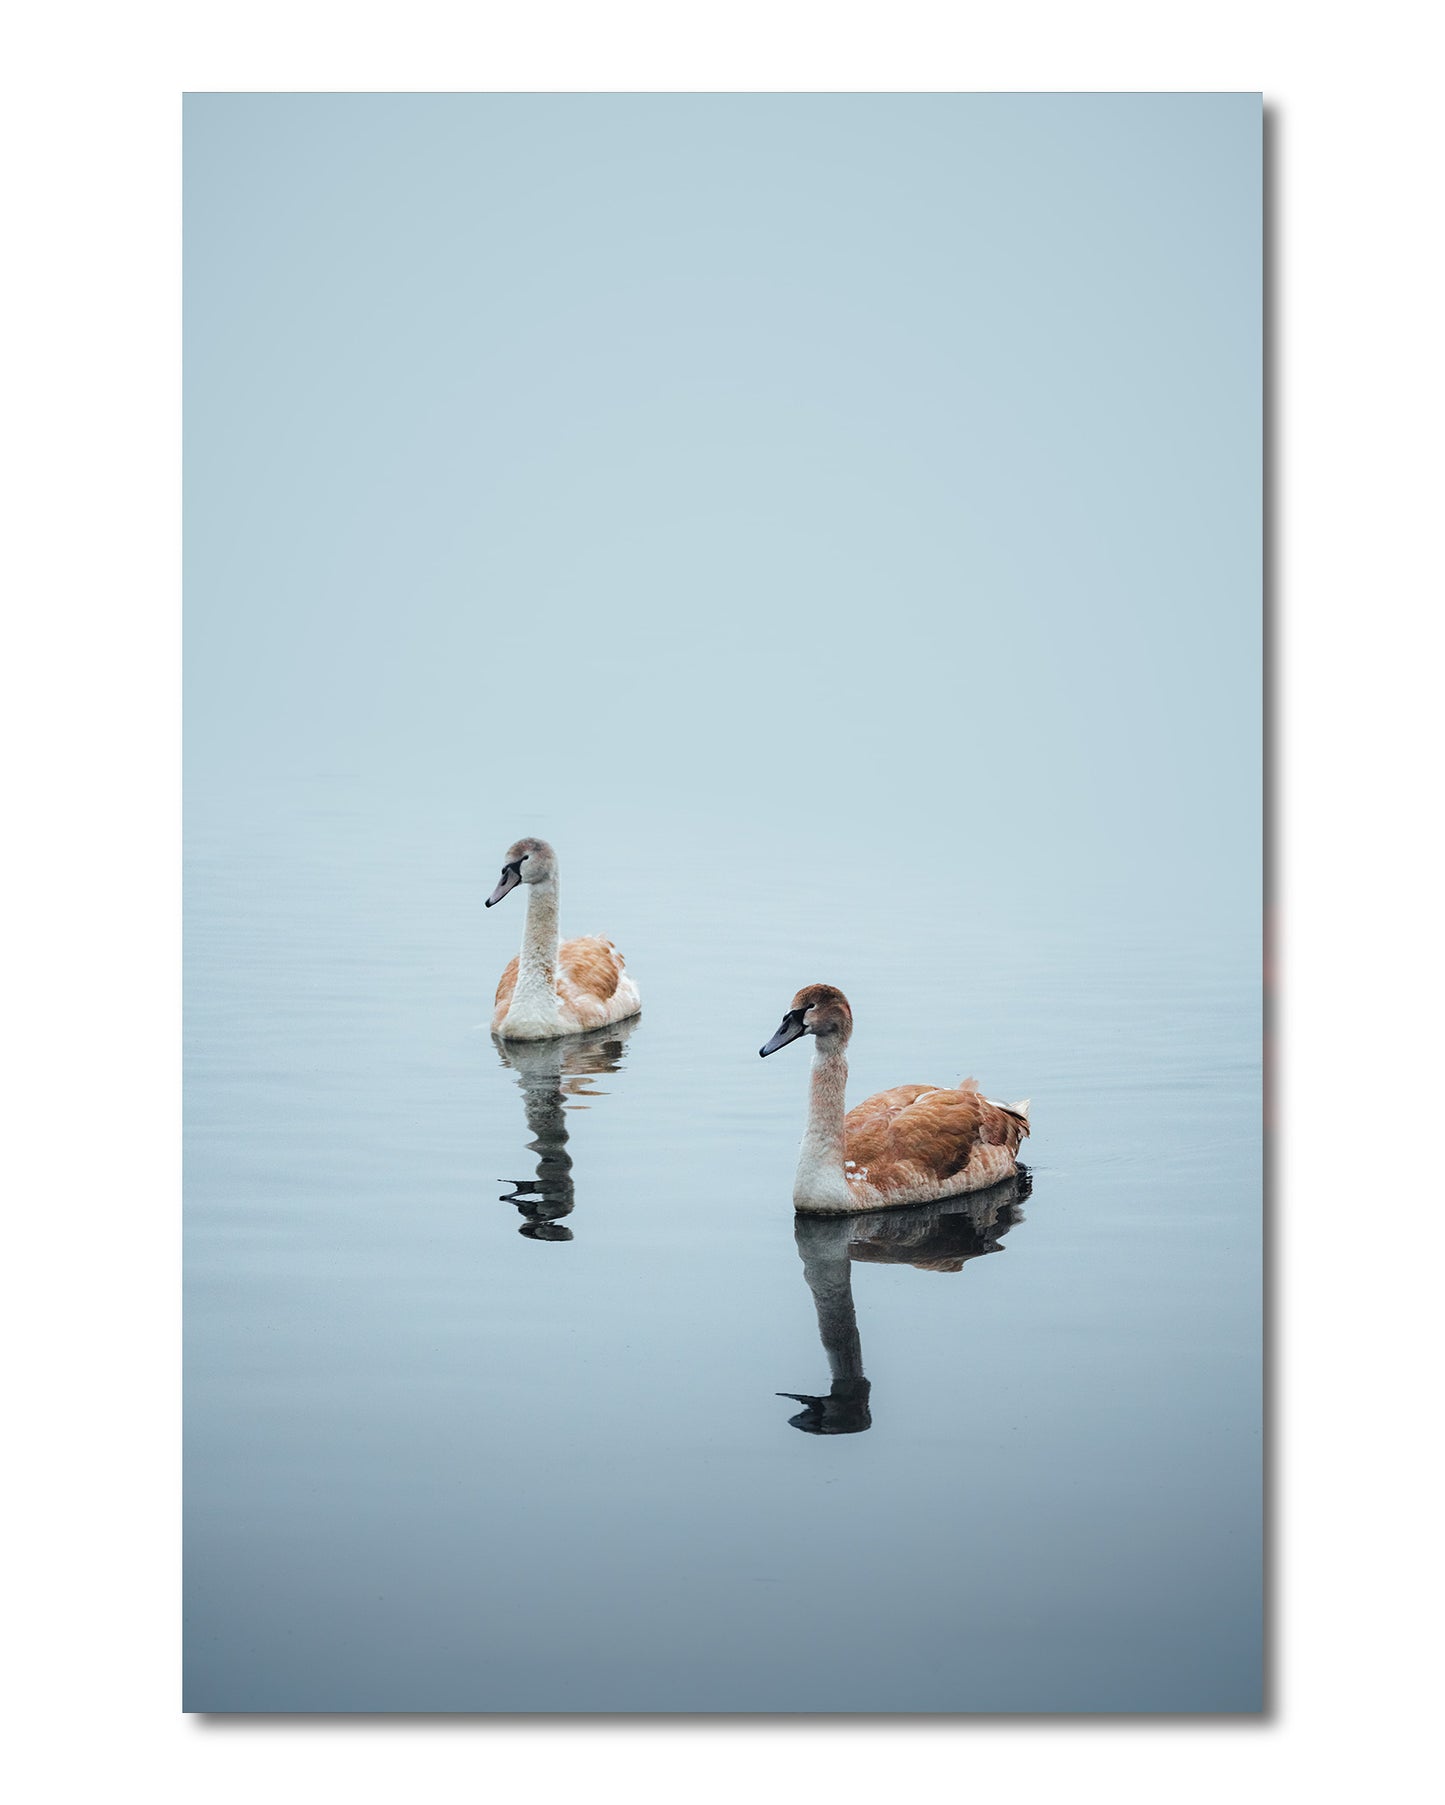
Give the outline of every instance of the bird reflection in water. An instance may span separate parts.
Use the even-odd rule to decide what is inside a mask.
[[[567,1151],[566,1111],[590,1107],[590,1099],[606,1094],[592,1083],[597,1076],[616,1072],[623,1063],[626,1044],[636,1022],[629,1019],[588,1033],[539,1041],[494,1041],[503,1065],[514,1071],[523,1094],[527,1126],[533,1138],[526,1144],[538,1159],[533,1178],[499,1180],[514,1187],[499,1200],[514,1204],[524,1219],[518,1231],[528,1239],[569,1242],[574,1236],[563,1220],[575,1209],[573,1162]]]
[[[1000,1240],[1022,1217],[1021,1205],[1032,1186],[1027,1170],[1023,1169],[996,1186],[926,1205],[845,1216],[796,1216],[795,1237],[816,1308],[820,1335],[829,1363],[833,1386],[826,1396],[780,1393],[805,1407],[789,1419],[792,1426],[812,1435],[857,1434],[871,1427],[870,1383],[865,1376],[852,1290],[851,1269],[854,1262],[910,1265],[929,1272],[954,1273],[975,1257],[1001,1250]]]

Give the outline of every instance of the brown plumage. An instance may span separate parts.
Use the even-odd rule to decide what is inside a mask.
[[[492,1033],[509,1040],[543,1040],[591,1031],[637,1015],[641,1007],[640,996],[613,941],[595,935],[560,941],[558,933],[557,855],[549,844],[533,837],[514,842],[505,856],[501,877],[486,906],[493,907],[518,887],[524,890],[527,900],[521,953],[507,964],[495,992]]]
[[[846,1050],[853,1026],[851,1009],[843,993],[830,985],[810,985],[798,992],[778,1031],[761,1051],[766,1055],[807,1034],[815,1037],[809,1116],[794,1187],[794,1206],[809,1213],[832,1214],[932,1201],[996,1184],[1017,1171],[1016,1155],[1029,1129],[1027,1102],[1005,1105],[983,1097],[972,1078],[955,1087],[907,1084],[874,1094],[844,1114],[847,1069]]]
[[[580,936],[561,942],[555,971],[558,1002],[586,1028],[608,1025],[615,1018],[608,1010],[625,973],[625,961],[611,941],[597,936]],[[497,1033],[508,1012],[518,976],[520,956],[512,956],[499,981],[494,1000],[493,1031]]]
[[[1016,1108],[994,1103],[982,1097],[972,1078],[955,1088],[905,1084],[873,1095],[851,1109],[845,1118],[845,1162],[869,1188],[883,1193],[949,1187],[935,1192],[938,1196],[997,1182],[1013,1171],[1020,1142],[1029,1132],[1027,1116]]]

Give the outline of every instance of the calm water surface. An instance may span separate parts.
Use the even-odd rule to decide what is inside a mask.
[[[585,808],[524,821],[487,804],[380,799],[339,781],[203,803],[188,841],[186,1708],[205,1711],[786,1712],[1249,1711],[1260,1705],[1260,1197],[1257,949],[1127,897],[1017,896],[998,877],[788,857],[787,845],[726,824],[667,820],[622,844]],[[851,1093],[975,1073],[992,1095],[1033,1097],[1030,1179],[979,1198],[842,1222],[794,1219],[789,1192],[806,1091],[806,1048],[756,1057],[795,988],[814,979],[841,984],[855,1009]],[[560,851],[563,931],[616,938],[644,993],[641,1019],[584,1039],[501,1052],[487,1028],[494,981],[521,938],[523,899],[482,911],[503,848],[520,832],[544,832]]]

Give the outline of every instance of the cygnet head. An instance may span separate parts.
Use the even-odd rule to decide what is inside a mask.
[[[520,883],[535,884],[555,877],[555,855],[549,843],[536,838],[524,838],[514,843],[505,853],[500,880],[485,904],[489,908],[499,902]]]
[[[804,1035],[811,1034],[823,1041],[845,1046],[852,1030],[851,1009],[844,994],[835,987],[823,984],[805,986],[796,994],[777,1031],[760,1049],[760,1056],[766,1056]]]

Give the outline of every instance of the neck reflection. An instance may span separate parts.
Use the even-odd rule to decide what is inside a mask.
[[[797,1216],[794,1235],[817,1313],[819,1331],[830,1369],[831,1388],[827,1396],[779,1393],[805,1407],[789,1419],[792,1426],[811,1435],[859,1434],[871,1427],[870,1383],[865,1376],[850,1275],[853,1262],[910,1265],[930,1272],[958,1272],[971,1259],[1001,1250],[1000,1240],[1023,1216],[1021,1205],[1032,1186],[1027,1170],[1023,1170],[996,1186],[929,1205],[840,1216]]]
[[[521,1090],[530,1139],[526,1145],[538,1158],[532,1178],[499,1180],[513,1187],[498,1200],[514,1204],[523,1218],[518,1232],[531,1240],[571,1241],[574,1232],[563,1220],[575,1207],[573,1163],[568,1151],[567,1111],[590,1108],[590,1099],[607,1094],[592,1082],[597,1076],[617,1072],[624,1061],[626,1044],[636,1020],[626,1020],[589,1033],[539,1041],[495,1041],[501,1064],[514,1072]]]

